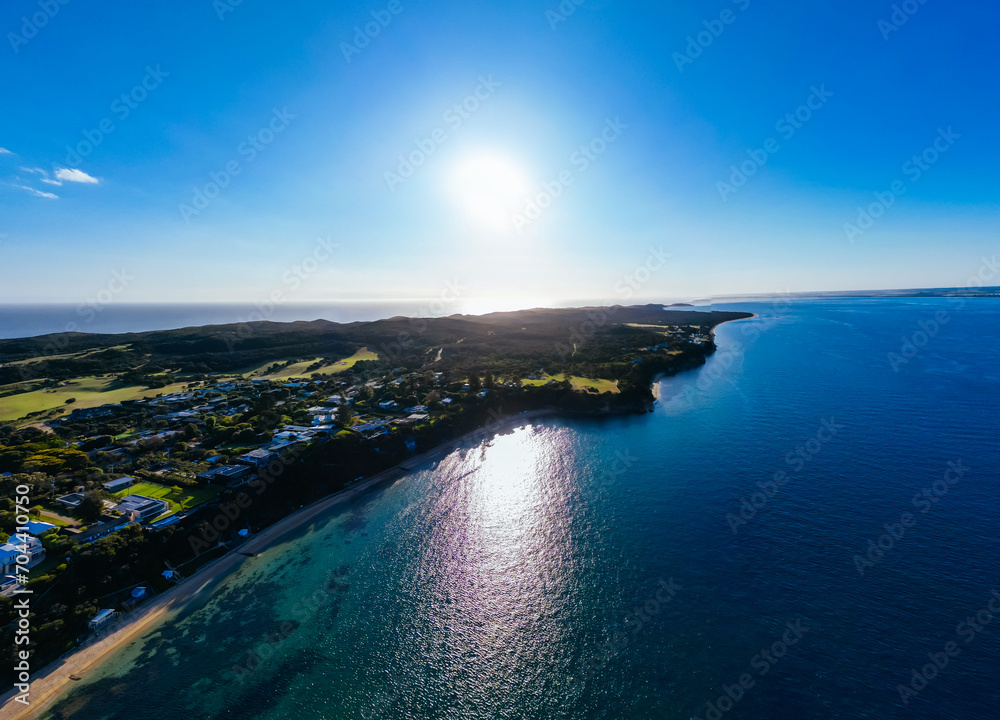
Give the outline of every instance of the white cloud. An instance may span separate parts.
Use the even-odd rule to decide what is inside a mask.
[[[41,178],[42,182],[58,186],[60,186],[63,184],[61,181],[49,179],[50,178]]]
[[[0,155],[9,154],[13,154],[12,152],[5,148],[1,147],[0,148]]]
[[[58,168],[55,173],[55,177],[61,180],[84,183],[90,183],[97,184],[99,180],[78,169]]]
[[[42,197],[52,199],[58,199],[58,196],[54,194],[37,190],[28,186],[19,186],[23,189],[27,191],[33,195],[37,197]]]
[[[46,177],[48,173],[44,170],[40,168],[31,168],[20,166],[20,170],[31,173],[35,173],[40,174]]]

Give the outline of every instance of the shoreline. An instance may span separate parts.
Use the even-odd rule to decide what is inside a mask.
[[[532,420],[559,415],[555,410],[540,409],[507,416],[441,444],[377,474],[352,487],[343,489],[295,511],[196,571],[180,583],[157,596],[150,604],[112,633],[89,646],[64,655],[43,668],[31,679],[30,704],[25,706],[15,702],[16,690],[7,691],[0,699],[0,717],[4,720],[24,720],[40,716],[62,698],[75,681],[70,676],[82,677],[85,672],[99,666],[101,662],[176,609],[200,594],[205,588],[250,558],[237,552],[263,552],[326,511],[351,500],[382,483],[398,480],[422,465],[449,454],[472,438],[488,439],[506,429],[517,427]]]

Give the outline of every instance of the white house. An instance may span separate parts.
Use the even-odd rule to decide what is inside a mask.
[[[394,400],[390,400],[388,401],[380,402],[379,405],[380,408],[386,410],[393,410],[398,408],[398,403]]]
[[[123,477],[104,483],[103,486],[107,491],[113,493],[118,492],[135,483],[135,478],[131,476],[123,476]]]
[[[166,501],[139,495],[131,495],[124,498],[114,509],[130,520],[141,522],[157,516],[167,511],[169,505]]]
[[[30,568],[39,564],[45,558],[45,550],[38,538],[25,534],[21,535],[15,534],[9,539],[13,541],[0,546],[0,574],[8,574],[15,573],[18,565],[24,568]],[[19,563],[18,558],[28,561]]]
[[[97,630],[113,620],[116,616],[114,609],[102,609],[88,622],[89,628],[93,631]]]

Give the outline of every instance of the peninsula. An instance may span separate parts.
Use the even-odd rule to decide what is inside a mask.
[[[296,512],[345,489],[400,476],[413,461],[475,432],[492,433],[508,418],[530,412],[599,417],[649,411],[654,399],[650,387],[655,377],[699,366],[715,350],[714,327],[751,314],[644,305],[525,311],[427,319],[401,318],[345,324],[325,322],[256,323],[119,335],[68,334],[0,341],[0,480],[6,500],[0,510],[0,535],[10,577],[0,589],[0,616],[4,653],[0,665],[9,676],[19,650],[28,649],[32,675],[65,653],[120,630],[182,592],[171,587],[238,547],[244,552],[264,546],[246,541]],[[30,644],[17,646],[15,599],[30,597]],[[17,568],[17,558],[30,546],[30,564]]]

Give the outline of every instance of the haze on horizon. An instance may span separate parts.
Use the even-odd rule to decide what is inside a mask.
[[[278,290],[286,300],[434,298],[453,282],[485,309],[564,304],[571,297],[636,301],[784,292],[962,286],[995,251],[998,144],[994,5],[983,2],[829,2],[803,6],[742,0],[662,4],[581,0],[475,5],[464,3],[357,2],[340,5],[298,0],[275,7],[248,0],[206,0],[188,5],[9,3],[1,10],[4,114],[0,122],[0,302],[81,302],[126,275],[119,302],[258,302]],[[627,297],[618,290],[624,278],[645,266],[649,277]]]

